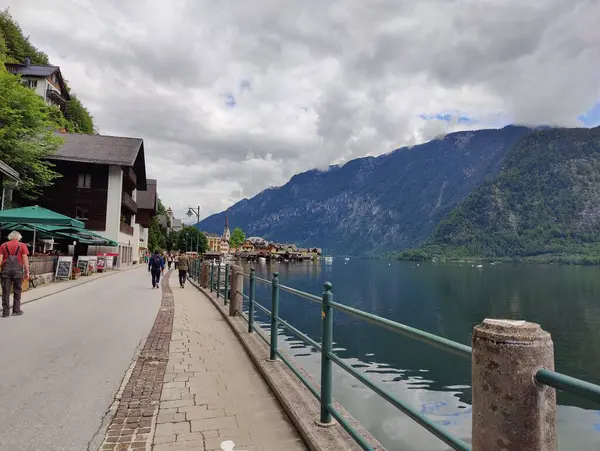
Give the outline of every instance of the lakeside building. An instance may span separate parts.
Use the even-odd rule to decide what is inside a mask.
[[[53,105],[58,107],[64,112],[68,103],[70,96],[60,70],[60,67],[56,66],[31,64],[30,58],[25,58],[23,64],[15,63],[4,63],[8,72],[20,76],[23,84],[34,90],[41,97],[42,97],[47,105]]]
[[[86,228],[118,243],[116,247],[102,246],[88,246],[88,253],[106,252],[119,254],[119,267],[129,266],[138,261],[139,256],[140,238],[149,226],[148,218],[155,214],[155,204],[151,199],[140,208],[137,201],[138,192],[149,191],[146,173],[143,139],[137,138],[59,133],[64,142],[57,152],[48,157],[56,167],[52,168],[61,175],[52,186],[45,188],[39,198],[34,201],[19,198],[20,204],[24,206],[36,204],[65,215],[84,221]]]

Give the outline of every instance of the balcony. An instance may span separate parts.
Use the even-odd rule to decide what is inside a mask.
[[[134,228],[131,226],[123,222],[120,222],[120,232],[127,235],[133,236],[134,232]]]
[[[126,193],[128,192],[123,191],[122,194],[122,198],[121,205],[124,209],[133,214],[137,214],[137,204],[133,199],[130,194]]]
[[[60,92],[48,87],[46,91],[46,97],[54,102],[59,104],[62,105],[66,105],[66,99],[62,96]]]
[[[124,167],[123,170],[123,179],[124,185],[131,188],[131,189],[135,189],[137,184],[137,176],[134,170],[130,167]]]

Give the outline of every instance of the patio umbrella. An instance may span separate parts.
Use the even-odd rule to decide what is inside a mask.
[[[45,208],[38,206],[31,206],[4,210],[0,211],[0,223],[22,223],[40,225],[71,226],[84,229],[85,225],[82,221],[75,219],[69,217]]]
[[[32,255],[34,254],[36,237],[38,227],[43,226],[65,226],[85,228],[85,224],[81,221],[69,217],[53,211],[36,205],[36,206],[23,207],[5,210],[0,211],[0,223],[21,223],[29,226],[33,226],[33,243],[34,243]]]
[[[80,242],[86,244],[117,246],[117,242],[104,237],[91,231],[77,227],[67,226],[40,225],[17,223],[3,223],[3,228],[10,230],[29,231],[37,232],[51,238],[65,238],[78,240]]]

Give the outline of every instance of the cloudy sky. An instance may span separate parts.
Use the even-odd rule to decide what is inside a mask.
[[[11,12],[35,45],[45,51],[92,113],[100,133],[144,138],[149,176],[159,179],[159,196],[181,216],[189,205],[201,205],[203,217],[224,209],[243,197],[250,197],[269,186],[284,184],[294,173],[363,156],[381,154],[398,147],[422,142],[449,131],[471,128],[497,127],[510,123],[576,126],[600,124],[600,0],[173,0],[7,0]]]

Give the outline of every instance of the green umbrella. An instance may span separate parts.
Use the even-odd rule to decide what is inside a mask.
[[[85,224],[81,221],[69,217],[45,208],[38,206],[31,206],[4,210],[0,211],[0,223],[23,223],[37,226],[42,225],[67,226],[85,228]]]

